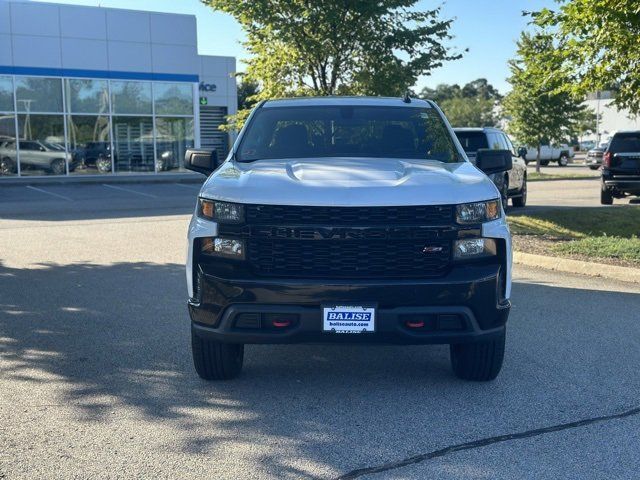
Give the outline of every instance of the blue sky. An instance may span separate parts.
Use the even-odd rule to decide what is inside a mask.
[[[470,49],[461,60],[446,63],[429,76],[419,78],[417,89],[427,86],[433,87],[439,83],[457,83],[462,84],[480,77],[485,77],[503,94],[509,89],[506,79],[509,74],[507,60],[515,54],[515,41],[523,29],[527,28],[527,19],[520,14],[524,10],[535,10],[546,6],[551,7],[556,3],[552,0],[447,0],[443,7],[443,18],[456,17],[451,32],[455,37],[449,44],[459,50]],[[61,3],[192,14],[197,16],[199,54],[235,56],[239,60],[247,57],[241,45],[244,33],[232,17],[212,10],[196,0],[58,0],[51,3]],[[418,7],[428,9],[441,5],[439,1],[421,0]],[[239,70],[243,66],[238,62]]]

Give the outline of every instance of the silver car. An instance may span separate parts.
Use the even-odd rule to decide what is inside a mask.
[[[66,152],[62,146],[47,142],[36,140],[19,140],[18,144],[20,151],[20,165],[22,170],[28,169],[41,170],[53,175],[61,175],[66,173],[66,163],[71,161],[71,156]],[[17,169],[16,141],[13,140],[0,143],[0,173],[5,175],[15,173]]]

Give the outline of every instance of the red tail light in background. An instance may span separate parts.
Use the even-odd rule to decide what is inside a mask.
[[[603,167],[611,167],[612,158],[613,156],[611,152],[605,152],[603,156]]]

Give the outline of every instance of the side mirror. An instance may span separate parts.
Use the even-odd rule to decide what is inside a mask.
[[[480,149],[477,151],[476,162],[476,167],[488,175],[507,171],[512,169],[512,153],[508,150]]]
[[[520,147],[518,150],[518,156],[524,159],[526,156],[527,152],[527,148],[525,147]]]
[[[208,176],[212,172],[217,169],[220,164],[218,158],[216,150],[196,149],[187,149],[185,154],[184,165],[185,168]]]

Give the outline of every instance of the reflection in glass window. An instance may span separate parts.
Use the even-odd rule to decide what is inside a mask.
[[[67,110],[73,113],[108,113],[109,108],[108,101],[108,84],[106,80],[72,79],[67,79],[65,82],[65,96],[67,104]]]
[[[115,170],[118,172],[154,172],[154,157],[153,126],[152,117],[133,117],[115,116],[113,119],[114,152]]]
[[[162,171],[183,170],[183,161],[186,149],[194,146],[194,141],[193,118],[165,118],[156,118],[157,137],[156,135],[157,149],[157,170]]]
[[[34,112],[62,112],[62,90],[61,79],[37,77],[16,77],[16,88],[17,106],[18,112],[23,112],[27,113]]]
[[[68,147],[75,166],[74,173],[79,174],[103,174],[112,172],[112,167],[109,120],[107,116],[82,115],[84,116],[67,116]]]
[[[193,115],[193,88],[191,84],[179,83],[154,83],[155,113],[158,115]]]
[[[9,176],[17,174],[17,165],[15,125],[15,116],[13,115],[0,114],[0,176]]]
[[[114,113],[125,114],[152,114],[151,93],[151,83],[147,82],[127,81],[111,81],[112,108]]]
[[[18,114],[19,138],[18,144],[21,175],[64,175],[66,171],[66,161],[70,157],[65,150],[64,130],[63,117],[56,115]],[[68,166],[70,171],[76,167],[72,163]]]
[[[14,112],[13,91],[13,82],[11,77],[0,76],[0,111],[9,112]]]

